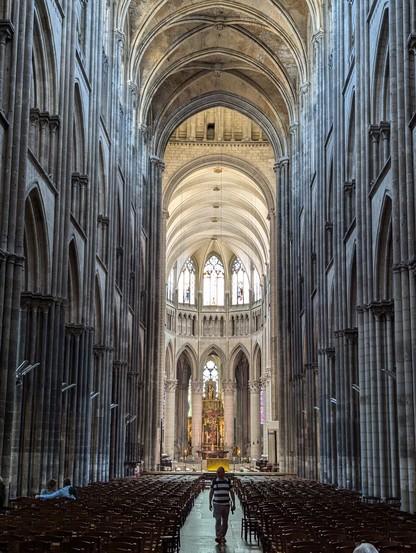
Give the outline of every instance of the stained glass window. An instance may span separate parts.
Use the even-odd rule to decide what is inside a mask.
[[[172,301],[173,301],[174,291],[174,270],[173,268],[170,272],[167,287],[167,293],[166,291],[167,296],[167,300]]]
[[[178,289],[178,303],[186,304],[195,305],[195,272],[196,274],[195,266],[192,260],[189,258],[184,265],[179,278]]]
[[[262,286],[260,280],[259,274],[256,268],[254,268],[253,277],[253,290],[254,302],[258,301],[262,299]]]
[[[203,397],[210,399],[218,399],[218,369],[216,363],[210,358],[206,363],[204,367],[203,376]],[[212,393],[213,397],[209,397]]]
[[[240,259],[236,258],[233,264],[232,269],[232,305],[241,305],[249,303],[249,282],[247,274],[243,265]]]
[[[206,262],[204,267],[203,282],[203,302],[205,306],[224,306],[224,267],[221,261],[214,255]]]

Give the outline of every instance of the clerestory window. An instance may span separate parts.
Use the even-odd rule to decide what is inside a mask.
[[[203,302],[204,306],[224,306],[224,266],[220,259],[217,256],[213,255],[206,263],[204,267],[203,278]]]
[[[196,271],[194,262],[189,258],[184,265],[179,278],[178,289],[178,302],[183,304],[194,305],[195,303],[195,277]]]
[[[232,269],[232,305],[238,305],[249,304],[249,280],[247,274],[243,265],[240,259],[236,258],[233,264]]]

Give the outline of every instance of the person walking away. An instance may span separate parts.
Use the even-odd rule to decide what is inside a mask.
[[[211,512],[213,509],[213,516],[216,522],[215,527],[216,536],[215,541],[218,543],[223,543],[227,541],[225,537],[228,529],[228,521],[230,509],[230,496],[231,498],[231,510],[234,514],[235,506],[235,495],[232,486],[231,478],[225,476],[225,470],[223,467],[219,467],[216,472],[216,477],[212,480],[209,498],[209,508]]]

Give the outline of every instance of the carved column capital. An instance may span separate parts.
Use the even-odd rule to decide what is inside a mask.
[[[150,158],[150,163],[162,171],[164,170],[165,166],[164,162],[163,161],[160,157],[155,155],[151,155]]]
[[[248,382],[249,388],[251,393],[259,393],[261,389],[261,381],[259,380],[251,380]]]
[[[192,382],[192,392],[196,394],[202,394],[203,392],[203,384],[204,384],[202,380],[195,380],[193,381]]]
[[[4,20],[0,21],[0,43],[6,45],[7,41],[11,39],[14,33],[14,27],[11,21],[9,20]]]
[[[267,218],[269,220],[275,219],[276,217],[276,210],[275,208],[271,208],[268,213]]]
[[[178,382],[176,379],[169,380],[171,379],[167,379],[165,382],[165,386],[166,392],[175,392]]]
[[[368,308],[377,319],[382,320],[392,316],[394,312],[394,301],[375,301],[368,304]]]
[[[316,47],[320,46],[321,43],[325,34],[324,30],[321,28],[320,28],[313,34],[312,39],[312,44]]]
[[[234,391],[235,386],[233,381],[231,380],[224,380],[222,383],[224,394],[232,394]]]
[[[408,38],[407,43],[409,51],[415,55],[416,55],[416,33],[411,33]]]

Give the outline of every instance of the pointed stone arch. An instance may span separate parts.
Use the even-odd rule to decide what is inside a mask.
[[[357,304],[358,300],[357,295],[357,262],[356,243],[354,246],[349,266],[348,291],[348,328],[357,328]]]
[[[258,380],[261,378],[262,374],[262,352],[261,348],[259,344],[256,344],[254,348],[253,355],[253,360],[251,374],[251,379],[254,380]]]
[[[260,109],[237,96],[232,94],[219,94],[213,93],[200,96],[194,99],[185,106],[180,108],[176,111],[174,116],[167,120],[160,121],[158,128],[161,130],[160,135],[155,134],[153,141],[153,149],[159,157],[163,158],[164,152],[170,137],[176,128],[190,117],[203,110],[216,107],[223,107],[238,111],[256,122],[261,128],[268,138],[272,146],[276,159],[287,155],[287,146],[285,136],[284,125],[280,122],[276,126],[276,122],[266,116]]]
[[[382,15],[377,40],[377,44],[372,79],[372,86],[373,94],[371,95],[372,101],[372,119],[376,124],[382,121],[390,121],[390,80],[389,57],[389,9],[386,4]]]
[[[185,346],[177,357],[175,368],[175,372],[177,383],[175,399],[175,424],[174,447],[174,454],[178,459],[184,456],[184,452],[189,449],[189,436],[190,438],[189,426],[190,422],[189,417],[189,392],[192,380],[192,358],[189,347]]]
[[[95,344],[100,345],[104,344],[103,310],[103,294],[101,286],[100,278],[98,273],[96,273],[95,281],[94,298],[94,334]]]
[[[229,361],[230,365],[234,371],[237,360],[238,362],[237,358],[242,352],[250,363],[250,359],[251,357],[249,352],[245,345],[241,343],[238,343],[232,350],[229,355]]]
[[[228,373],[226,376],[225,372],[227,369],[227,357],[223,350],[216,344],[211,344],[210,346],[206,347],[200,356],[199,371],[200,376],[207,361],[210,356],[216,356],[220,359],[221,363],[221,371],[222,369],[221,375],[223,379],[228,377]]]
[[[36,3],[34,18],[33,43],[32,66],[31,91],[30,90],[31,102],[31,107],[39,109],[40,112],[54,114],[57,110],[57,81],[56,60],[54,38],[51,30],[53,26],[47,5],[47,3],[42,0]]]
[[[74,89],[74,116],[73,121],[72,162],[73,172],[83,175],[86,173],[86,145],[83,101],[79,83],[76,81]]]
[[[346,179],[349,183],[356,178],[356,130],[355,107],[355,91],[353,92],[350,104],[348,121],[347,132],[347,148],[346,171]]]
[[[190,344],[186,343],[176,352],[175,367],[179,359],[183,353],[188,359],[189,363],[192,368],[193,373],[193,377],[195,380],[198,364],[198,357],[194,349]]]
[[[39,188],[36,184],[27,197],[25,207],[24,253],[24,265],[23,290],[39,294],[46,294],[49,289],[50,261],[49,254],[49,240],[44,207]]]
[[[82,296],[79,260],[79,256],[75,238],[72,239],[69,244],[68,282],[68,298],[67,321],[69,323],[76,324],[79,322],[81,313],[81,300]]]
[[[375,290],[375,295],[378,300],[383,301],[393,299],[393,247],[392,224],[392,200],[389,194],[384,195],[380,218],[378,223],[378,227],[375,254],[375,262],[374,273],[376,285]]]
[[[169,341],[166,347],[165,358],[165,375],[167,380],[174,380],[175,378],[174,356],[173,345],[171,341]]]
[[[237,170],[255,182],[266,200],[267,209],[271,210],[275,204],[274,190],[265,175],[263,174],[251,164],[240,158],[225,154],[221,154],[221,165],[224,167],[229,167]],[[218,154],[211,154],[197,160],[194,160],[187,164],[181,167],[177,173],[173,175],[170,181],[164,189],[163,202],[162,208],[167,210],[173,194],[180,182],[190,175],[197,169],[218,165]]]
[[[237,345],[230,357],[230,363],[233,368],[233,380],[235,380],[234,415],[234,428],[235,444],[243,457],[248,455],[250,439],[250,391],[249,387],[250,373],[250,358],[245,347],[241,345]]]

